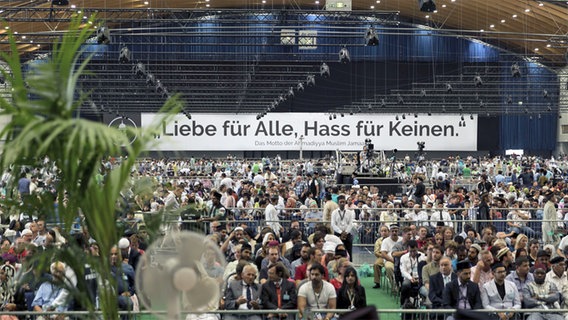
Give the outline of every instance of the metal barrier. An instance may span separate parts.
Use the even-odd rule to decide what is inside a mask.
[[[377,312],[381,320],[389,320],[400,319],[407,316],[416,320],[429,319],[430,315],[436,314],[451,315],[457,311],[454,309],[384,309],[377,308]],[[42,315],[44,316],[57,315],[67,316],[74,319],[87,319],[100,318],[103,312],[74,311],[66,312],[13,312],[3,311],[1,315],[12,315],[24,317],[30,316],[30,317]],[[203,313],[202,311],[186,312],[182,313],[180,319],[192,319],[191,314],[196,317],[207,315],[217,317],[228,314],[240,316],[253,315],[268,315],[276,310],[216,310],[208,313]],[[535,313],[545,314],[568,314],[568,309],[501,309],[496,311],[515,314],[515,315],[524,316]],[[350,312],[350,310],[340,309],[310,309],[306,308],[303,319],[314,319],[315,314],[333,313],[338,315],[342,315]],[[153,311],[144,310],[139,312],[129,312],[121,311],[118,314],[136,319],[137,316],[160,315],[168,315],[166,311],[159,310]],[[496,310],[482,309],[474,310],[475,313],[488,315],[495,314]],[[284,313],[296,316],[299,314],[298,310],[278,310],[278,313]]]

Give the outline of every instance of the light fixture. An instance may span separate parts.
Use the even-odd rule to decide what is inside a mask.
[[[108,44],[111,42],[110,35],[110,30],[105,26],[101,26],[103,27],[98,28],[96,32],[96,40],[98,44]]]
[[[315,76],[313,75],[308,75],[306,79],[306,82],[308,86],[315,86]]]
[[[495,28],[495,26],[496,25],[492,24],[488,27],[493,28]]]
[[[425,12],[432,12],[436,10],[436,5],[434,1],[432,0],[419,0],[419,5],[420,11]]]
[[[320,76],[325,77],[325,78],[330,77],[330,69],[328,65],[324,62],[323,62],[320,67]]]
[[[520,68],[517,62],[514,62],[511,66],[511,74],[513,78],[519,78],[521,77],[521,73]]]
[[[529,13],[530,11],[530,10],[528,7],[526,10],[525,8],[525,13]]]
[[[406,118],[405,114],[402,114],[402,119],[405,120]]]
[[[350,62],[350,56],[349,52],[345,46],[343,46],[340,50],[338,56],[339,54],[339,62],[341,63],[345,63],[345,64]]]
[[[379,41],[378,36],[376,30],[372,25],[370,28],[368,28],[365,35],[366,45],[370,46],[374,46],[378,45]]]
[[[131,53],[127,46],[125,45],[123,45],[120,51],[119,56],[119,63],[123,64],[128,63],[131,61]]]
[[[504,19],[503,19],[499,22],[504,23],[507,21]]]
[[[514,14],[513,13],[512,18],[517,18],[517,16],[518,15]]]
[[[481,76],[478,74],[477,73],[474,77],[473,81],[475,86],[477,87],[481,87],[483,84],[483,82]]]

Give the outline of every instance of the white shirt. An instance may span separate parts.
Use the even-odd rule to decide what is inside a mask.
[[[353,227],[353,223],[355,218],[355,214],[353,210],[347,209],[346,208],[342,211],[338,208],[332,212],[331,221],[331,225],[334,232],[341,234],[343,232],[350,233]]]
[[[451,217],[449,213],[445,208],[441,210],[443,219],[440,219],[440,210],[441,209],[437,208],[433,210],[430,219],[432,227],[436,227],[438,221],[444,221],[445,226],[453,227],[453,223]]]
[[[409,252],[402,255],[400,259],[400,267],[401,273],[404,279],[411,280],[414,276],[414,278],[418,278],[418,263],[421,261],[425,261],[425,256],[417,252],[417,256],[413,258],[410,256],[410,252]]]
[[[265,210],[265,217],[266,225],[272,228],[272,229],[279,238],[280,235],[280,230],[281,226],[279,222],[279,219],[277,211],[274,205],[272,204],[268,204]]]

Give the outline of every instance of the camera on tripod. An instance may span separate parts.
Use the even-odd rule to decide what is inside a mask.
[[[374,151],[374,144],[373,144],[371,139],[369,138],[368,137],[365,141],[365,146],[367,151],[366,156],[367,159],[369,159],[373,157]]]

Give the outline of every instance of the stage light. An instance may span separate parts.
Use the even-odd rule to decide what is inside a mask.
[[[481,77],[478,73],[475,77],[474,75],[473,81],[475,86],[477,87],[481,87],[483,84],[483,82]]]
[[[333,118],[331,114],[329,116],[329,120],[332,120]]]
[[[521,77],[521,73],[520,68],[517,62],[514,62],[511,66],[511,74],[513,78],[519,78]]]
[[[402,114],[402,119],[405,120],[406,118],[405,114]]]
[[[146,81],[147,84],[150,85],[156,85],[156,83],[157,83],[154,75],[152,74],[147,74]]]
[[[127,46],[123,45],[123,46],[120,51],[119,56],[119,63],[123,64],[128,63],[131,61],[131,53]]]
[[[145,77],[147,73],[144,64],[140,62],[137,63],[137,64],[133,66],[133,71],[136,76],[141,77]]]
[[[335,114],[333,114],[333,119],[336,119],[337,117],[337,115]]]
[[[328,65],[324,62],[323,62],[320,67],[320,76],[325,77],[325,78],[330,77],[330,69]]]
[[[471,121],[472,120],[474,120],[474,117],[472,113],[470,116]]]
[[[308,75],[306,81],[307,81],[307,85],[310,86],[315,86],[315,76],[313,75]],[[320,70],[321,72],[321,69]]]
[[[293,98],[295,95],[293,88],[294,87],[290,87],[287,93],[288,95],[288,97]]]
[[[342,63],[349,63],[351,59],[350,60],[350,56],[349,52],[345,46],[344,47],[340,49],[339,54],[339,62]]]
[[[110,39],[110,31],[106,26],[102,26],[96,30],[96,40],[98,44],[108,44],[111,42]]]
[[[371,28],[367,29],[365,37],[366,41],[366,45],[371,46],[377,46],[379,42],[378,36],[375,28],[373,27],[369,27]]]
[[[299,82],[301,83],[298,83],[297,88],[296,86],[297,91],[301,92],[304,91],[304,87],[303,83]]]
[[[434,1],[432,0],[419,0],[419,3],[420,11],[425,12],[434,12],[436,9],[436,5]]]

